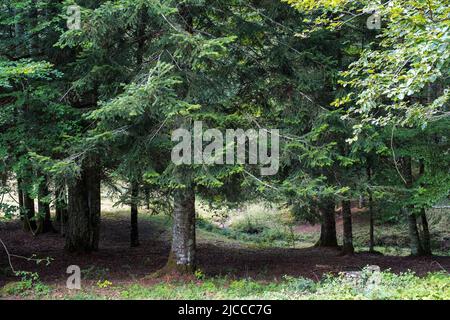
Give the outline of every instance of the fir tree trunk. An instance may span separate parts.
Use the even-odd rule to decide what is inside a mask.
[[[131,188],[131,232],[130,236],[131,240],[131,247],[135,247],[139,246],[139,242],[138,221],[138,205],[139,189],[139,185],[135,182],[133,182]]]
[[[406,207],[402,209],[403,214],[407,216],[408,225],[408,229],[410,241],[411,255],[414,256],[419,256],[423,254],[423,248],[421,244],[420,238],[417,226],[417,221],[416,217],[412,211],[413,208],[406,208]],[[410,157],[406,157],[402,159],[403,168],[403,172],[405,180],[405,186],[410,189],[413,185],[412,159]]]
[[[150,210],[150,189],[147,187],[146,186],[144,190],[145,194],[145,202],[147,210]]]
[[[368,191],[369,197],[368,196],[369,214],[369,252],[375,252],[374,227],[374,214],[373,199],[373,195],[369,185]],[[371,183],[372,177],[372,170],[369,161],[369,163],[367,167],[367,176],[369,184]]]
[[[98,250],[100,219],[100,171],[96,160],[90,159],[83,165],[81,175],[77,180],[69,184],[68,193],[68,219],[65,230],[65,249],[70,252],[76,252],[87,253]]]
[[[170,271],[176,271],[182,273],[190,273],[194,272],[196,265],[196,261],[195,257],[196,251],[195,212],[195,195],[193,187],[186,188],[188,189],[174,191],[174,205],[172,243],[171,251],[166,268]]]
[[[364,208],[365,204],[365,200],[363,196],[364,195],[360,195],[359,197],[358,204],[358,208],[360,209]]]
[[[343,228],[343,253],[346,254],[353,254],[354,252],[353,241],[352,226],[351,205],[351,204],[350,200],[346,200],[342,201],[342,206]]]
[[[421,214],[422,234],[423,253],[426,255],[432,255],[431,244],[431,240],[428,222],[425,209],[422,209]]]
[[[95,252],[98,250],[100,234],[101,200],[101,170],[99,162],[99,158],[93,156],[90,160],[90,164],[87,169],[87,185],[89,209],[90,216],[92,228],[92,248]]]
[[[58,188],[54,195],[55,199],[55,220],[58,222],[66,222],[67,220],[67,196],[65,188],[65,186]]]
[[[411,254],[413,256],[419,256],[423,254],[423,249],[420,240],[419,233],[418,231],[416,218],[414,214],[409,212],[408,211],[407,209],[403,209],[403,213],[407,215],[409,231],[410,242]]]
[[[44,201],[43,198],[49,195],[49,191],[45,181],[39,190],[38,205],[39,218],[38,221],[38,229],[37,233],[44,233],[56,231],[54,230],[51,220],[51,216],[50,207],[49,203]]]
[[[375,252],[375,248],[374,231],[374,218],[373,201],[373,197],[371,191],[369,194],[369,240],[369,252]]]
[[[321,232],[320,239],[317,245],[323,247],[338,247],[337,240],[336,232],[335,213],[335,204],[333,200],[323,200],[319,205],[319,210],[321,214],[322,221],[321,224]]]
[[[423,207],[421,210],[421,214],[422,236],[422,241],[423,253],[426,255],[432,255],[431,244],[431,238],[429,229],[428,220],[426,215],[426,211]],[[425,165],[423,160],[421,160],[420,163],[420,170],[419,172],[421,176],[425,174]]]
[[[24,218],[23,223],[23,227],[25,231],[29,231],[34,232],[37,228],[36,221],[34,220],[35,216],[35,212],[34,199],[29,195],[27,191],[24,191],[24,196],[23,200],[24,204],[24,210],[25,212],[23,216]]]
[[[24,220],[23,216],[24,210],[24,196],[22,188],[22,181],[19,177],[17,180],[17,190],[18,196],[19,208],[20,220]]]
[[[68,217],[68,213],[67,209],[68,207],[67,202],[67,198],[66,189],[64,185],[63,187],[59,187],[55,193],[55,219],[60,226],[60,232],[64,237],[65,231],[65,224],[67,223]]]

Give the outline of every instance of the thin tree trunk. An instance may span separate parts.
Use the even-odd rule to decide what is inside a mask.
[[[422,235],[422,239],[423,253],[426,255],[432,255],[431,244],[431,238],[430,234],[428,221],[425,208],[421,208],[421,215]],[[420,174],[421,176],[425,174],[425,165],[423,160],[421,160],[420,163]]]
[[[417,226],[417,220],[415,214],[411,210],[415,208],[408,208],[404,207],[406,208],[402,208],[402,212],[407,216],[408,224],[408,229],[410,240],[411,256],[418,256],[423,255],[423,248],[421,244],[420,238]],[[403,160],[403,167],[404,175],[406,182],[406,187],[411,188],[413,184],[412,161],[410,157],[404,157]]]
[[[375,252],[375,248],[374,231],[374,217],[373,202],[373,198],[372,193],[373,192],[369,191],[369,225],[370,223],[369,230],[369,252]]]
[[[365,200],[363,196],[364,195],[360,195],[359,197],[358,204],[358,208],[360,209],[364,208],[365,204]]]
[[[145,202],[147,210],[150,210],[150,189],[147,187],[146,186],[144,190],[145,194]]]
[[[87,178],[86,176],[88,195],[89,213],[91,221],[92,229],[92,237],[91,241],[92,245],[92,250],[97,251],[99,246],[101,215],[101,173],[100,162],[99,158],[96,156],[90,158],[90,163],[87,169]]]
[[[346,254],[353,254],[354,252],[353,241],[352,226],[351,205],[351,204],[350,200],[346,200],[342,201],[342,206],[343,228],[343,253]]]
[[[69,184],[68,193],[68,219],[65,230],[65,249],[70,252],[90,252],[98,250],[100,219],[100,172],[97,159],[85,159],[86,164],[83,164],[81,175],[77,180]]]
[[[18,196],[19,208],[20,220],[24,220],[23,214],[24,212],[24,196],[22,188],[22,179],[18,178],[17,181],[17,190]]]
[[[319,243],[318,241],[317,246],[326,247],[338,247],[337,240],[336,232],[335,213],[335,204],[333,200],[322,200],[322,203],[319,204],[319,210],[321,214],[322,221],[321,228],[321,233]]]
[[[65,186],[61,187],[59,187],[55,193],[55,218],[57,222],[60,226],[60,232],[64,237],[65,231],[65,224],[67,223],[68,217],[68,213],[67,208],[68,210],[66,191]]]
[[[49,195],[49,191],[45,181],[40,188],[39,192],[38,203],[38,210],[39,214],[38,225],[38,229],[37,233],[44,233],[56,231],[54,230],[51,220],[51,216],[50,207],[49,203],[43,200],[43,198]]]
[[[26,190],[24,193],[24,206],[25,212],[23,216],[24,218],[23,223],[23,227],[25,231],[29,231],[33,232],[35,231],[37,227],[36,222],[34,219],[35,215],[35,212],[34,199],[30,197],[30,196]]]
[[[174,198],[174,205],[172,243],[171,251],[166,268],[169,271],[175,271],[183,273],[191,273],[195,270],[196,264],[196,248],[195,215],[195,195],[193,187],[188,187],[187,189],[175,191]]]
[[[423,243],[423,253],[426,255],[432,255],[431,244],[431,240],[428,222],[425,209],[421,209],[421,219],[423,240],[422,245]]]
[[[411,254],[413,256],[419,256],[423,254],[423,249],[420,240],[419,233],[418,231],[416,218],[414,214],[409,212],[408,211],[407,209],[403,209],[403,213],[407,215],[409,231],[410,242]]]
[[[373,199],[373,195],[369,185],[368,191],[369,197],[368,201],[369,207],[369,252],[375,252],[374,227],[374,216]],[[368,164],[367,169],[367,175],[369,184],[371,183],[372,177],[372,170],[370,166],[370,164]]]
[[[131,247],[135,247],[139,246],[139,242],[138,221],[138,203],[139,191],[139,187],[138,183],[134,182],[132,182],[131,189],[131,232],[130,236],[131,240]]]

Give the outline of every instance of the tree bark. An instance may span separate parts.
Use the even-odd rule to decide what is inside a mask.
[[[166,268],[169,271],[176,271],[182,273],[191,273],[195,271],[196,263],[196,253],[195,208],[195,193],[193,187],[188,187],[187,189],[175,191],[174,198],[174,205],[172,241],[172,245],[170,254]]]
[[[360,209],[364,208],[365,204],[365,200],[363,195],[360,195],[359,197],[358,204],[358,208]]]
[[[69,184],[68,193],[68,219],[65,230],[65,249],[70,252],[74,252],[87,253],[98,250],[100,222],[100,171],[97,159],[91,158],[84,161],[88,163],[84,163],[82,167],[81,176],[73,182]]]
[[[63,186],[58,188],[54,195],[55,199],[55,219],[60,226],[60,232],[64,237],[65,231],[65,226],[67,222],[68,218],[68,210],[66,189],[65,186]]]
[[[34,199],[30,197],[30,196],[27,191],[24,191],[24,196],[23,200],[24,204],[24,210],[25,212],[23,216],[24,217],[23,222],[23,227],[25,231],[29,231],[33,232],[35,231],[37,227],[36,222],[34,219],[35,215],[35,212]]]
[[[428,255],[432,255],[431,244],[431,239],[428,222],[425,209],[422,209],[421,212],[422,235],[423,254]]]
[[[409,212],[407,209],[402,209],[403,213],[407,215],[409,231],[410,242],[411,254],[413,256],[419,256],[423,254],[423,249],[420,240],[419,233],[418,231],[416,218],[414,214]]]
[[[131,247],[135,247],[139,246],[139,242],[138,221],[138,203],[139,191],[139,187],[138,183],[134,182],[132,182],[131,189],[131,232],[130,236],[131,240]]]
[[[17,181],[17,188],[18,196],[19,208],[20,220],[24,220],[23,214],[24,212],[24,196],[22,188],[22,179],[18,178]]]
[[[318,241],[317,246],[326,247],[338,247],[337,240],[336,232],[335,215],[335,204],[333,200],[322,200],[322,203],[319,204],[319,210],[321,214],[322,221],[321,226],[321,233],[319,243]]]
[[[145,198],[145,202],[147,210],[150,210],[150,189],[147,187],[144,188]]]
[[[342,201],[342,206],[343,228],[343,249],[342,249],[344,254],[353,254],[354,252],[353,241],[352,226],[351,205],[351,204],[350,200],[346,200]]]
[[[374,217],[373,202],[373,198],[372,193],[373,192],[369,191],[369,237],[369,252],[375,252],[375,248],[374,231]]]
[[[423,253],[426,255],[432,255],[431,244],[431,239],[427,217],[425,208],[421,208],[421,215],[422,235],[422,239]],[[419,172],[421,176],[425,174],[425,165],[423,160],[421,160],[420,163],[420,172]]]
[[[373,195],[369,185],[368,192],[369,196],[368,200],[369,210],[369,252],[375,252],[374,227],[374,216],[373,199]],[[371,183],[372,177],[372,170],[370,164],[367,167],[367,175],[369,184]]]
[[[45,180],[39,190],[38,205],[38,209],[39,215],[37,233],[44,233],[51,232],[55,231],[52,224],[51,217],[50,207],[49,203],[44,201],[43,198],[49,195],[49,191]]]

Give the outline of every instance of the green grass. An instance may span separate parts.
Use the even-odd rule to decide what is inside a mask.
[[[443,273],[431,273],[424,277],[418,277],[412,273],[395,274],[388,271],[380,273],[380,282],[375,286],[370,286],[366,270],[359,281],[354,281],[343,275],[334,276],[325,275],[318,283],[308,279],[285,276],[281,279],[270,281],[257,281],[253,279],[236,279],[231,276],[208,278],[199,270],[195,275],[198,280],[185,282],[177,281],[162,282],[149,286],[143,285],[136,281],[133,285],[116,285],[106,281],[109,270],[91,266],[81,270],[85,279],[99,280],[90,287],[84,287],[83,290],[70,292],[42,283],[37,274],[24,273],[21,280],[7,284],[0,291],[0,297],[21,297],[39,299],[64,299],[87,300],[112,299],[297,299],[305,300],[332,299],[450,299],[450,275]],[[198,239],[204,242],[221,242],[227,245],[241,245],[245,247],[305,247],[313,245],[318,237],[318,233],[292,233],[292,222],[284,212],[253,205],[247,212],[238,212],[228,219],[228,223],[221,228],[213,216],[202,214],[198,220]],[[401,223],[377,226],[376,233],[378,244],[375,249],[386,255],[405,256],[409,254],[409,249],[402,243],[407,240],[407,229]],[[171,218],[163,215],[150,215],[142,214],[141,219],[150,220],[155,229],[169,238],[170,234]],[[367,251],[368,227],[364,225],[354,225],[354,240],[357,251]],[[448,220],[437,219],[434,215],[430,221],[434,235],[448,233]],[[113,218],[122,213],[107,213],[108,218]],[[450,255],[450,252],[441,252],[435,249],[434,253]]]
[[[227,239],[236,241],[247,246],[268,247],[306,247],[311,246],[317,241],[318,235],[307,233],[301,234],[294,231],[294,225],[293,217],[287,212],[274,207],[266,206],[259,204],[249,204],[244,207],[244,210],[233,210],[221,212],[214,211],[213,214],[202,206],[197,209],[199,213],[199,218],[197,224],[203,235],[209,240],[218,237],[223,241]]]
[[[162,282],[148,286],[137,283],[131,285],[111,286],[103,290],[98,286],[86,287],[81,291],[57,293],[49,286],[45,286],[45,291],[38,285],[31,285],[26,279],[6,285],[0,291],[5,296],[18,296],[30,298],[77,300],[131,299],[136,300],[146,299],[153,300],[177,300],[181,299],[190,300],[198,300],[213,299],[218,300],[231,299],[309,300],[450,300],[450,275],[442,272],[430,273],[424,277],[419,277],[412,273],[395,274],[388,271],[374,273],[365,268],[356,279],[343,274],[335,275],[324,275],[322,279],[317,282],[304,278],[285,276],[281,279],[270,281],[256,281],[252,279],[234,279],[227,276],[223,277],[205,278],[201,272],[197,272],[198,280]]]
[[[137,284],[124,288],[119,295],[124,299],[192,299],[196,300],[211,299],[239,299],[302,300],[337,300],[355,299],[359,300],[386,299],[405,300],[450,299],[450,275],[442,273],[431,273],[422,278],[416,276],[412,273],[394,274],[387,271],[379,273],[379,283],[375,285],[370,285],[370,277],[367,270],[363,270],[360,281],[351,280],[343,274],[336,276],[326,275],[319,283],[305,278],[285,277],[281,281],[271,282],[260,282],[249,279],[233,280],[225,278],[214,278],[205,280],[188,282],[161,283],[147,287]]]
[[[266,247],[278,247],[301,248],[313,246],[319,238],[319,232],[294,232],[295,222],[291,214],[287,211],[272,207],[259,204],[250,204],[245,206],[243,210],[216,211],[212,212],[201,206],[197,209],[199,213],[198,226],[201,231],[200,235],[210,241],[220,239],[223,243],[232,240],[247,246]],[[375,242],[377,251],[386,255],[405,256],[410,255],[408,229],[406,224],[401,222],[393,223],[383,223],[379,220],[375,226]],[[429,210],[428,214],[432,241],[432,247],[433,253],[439,255],[450,256],[450,250],[442,250],[440,241],[445,237],[450,237],[450,212],[439,210]],[[369,224],[354,223],[353,228],[354,247],[357,252],[368,251],[369,237]],[[338,242],[342,244],[342,228],[337,228]]]

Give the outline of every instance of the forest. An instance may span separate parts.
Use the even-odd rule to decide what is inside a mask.
[[[250,299],[277,300],[450,300],[450,2],[446,0],[193,0],[0,0],[0,299],[101,300],[167,299],[190,300]]]

